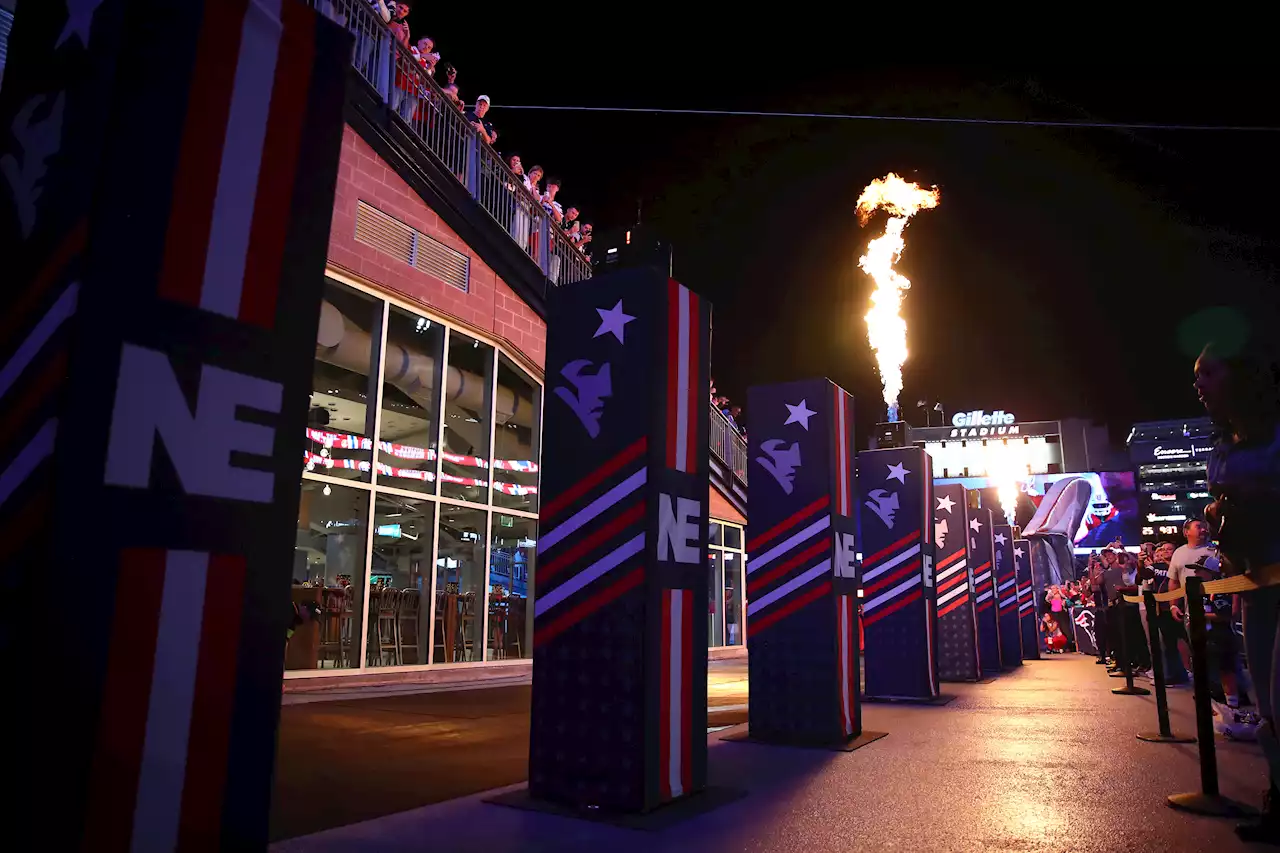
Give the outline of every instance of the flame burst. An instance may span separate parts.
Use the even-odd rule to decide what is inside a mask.
[[[906,323],[900,312],[903,294],[910,286],[910,281],[893,269],[905,246],[903,232],[910,217],[920,210],[935,208],[940,202],[940,193],[936,187],[926,189],[906,181],[893,172],[883,178],[872,181],[863,191],[856,204],[860,223],[864,227],[876,210],[883,209],[890,215],[884,234],[869,243],[866,254],[859,259],[859,266],[875,281],[876,289],[872,296],[872,308],[866,316],[869,340],[877,360],[890,422],[899,420],[898,399],[902,389],[902,366],[907,357]]]
[[[1010,445],[1006,442],[990,442],[985,450],[986,475],[995,486],[1000,503],[1008,524],[1012,525],[1016,524],[1016,507],[1021,484],[1030,477],[1030,467],[1022,451],[1022,444]]]

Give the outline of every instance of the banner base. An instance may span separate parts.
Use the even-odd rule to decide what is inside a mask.
[[[763,738],[750,735],[750,730],[744,728],[740,731],[734,731],[722,736],[721,740],[731,742],[770,746],[825,750],[843,752],[851,752],[887,736],[888,732],[864,731],[856,736],[844,741],[821,743],[809,741],[797,741],[786,739]]]
[[[742,789],[711,786],[683,796],[645,812],[622,812],[590,807],[579,807],[533,797],[526,786],[482,800],[488,804],[606,824],[628,829],[657,832],[665,830],[745,797],[748,793]]]

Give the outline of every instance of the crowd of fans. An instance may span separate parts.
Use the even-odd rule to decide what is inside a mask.
[[[742,407],[731,403],[729,397],[718,393],[713,378],[710,389],[710,403],[745,440],[748,436],[742,412]]]
[[[458,88],[458,70],[451,62],[442,63],[433,38],[424,35],[413,41],[409,20],[411,9],[408,3],[365,0],[391,32],[395,75],[390,107],[414,127],[429,119],[431,111],[444,108],[442,100],[461,113],[482,140],[506,161],[517,183],[506,182],[515,200],[507,224],[511,236],[531,255],[537,255],[537,231],[531,228],[531,215],[534,205],[541,207],[555,228],[562,232],[567,242],[590,262],[589,245],[593,239],[592,224],[582,221],[579,209],[571,205],[566,208],[557,197],[562,185],[560,178],[548,177],[541,166],[533,166],[526,171],[519,154],[511,154],[504,158],[495,148],[500,134],[488,117],[491,102],[488,95],[480,95],[470,107],[463,99]],[[357,64],[367,67],[372,59],[372,41],[357,36]],[[435,81],[443,98],[437,95],[422,78],[407,66],[407,61],[419,65],[427,78]],[[551,278],[558,281],[560,257],[553,252],[551,259]],[[330,7],[329,16],[337,20],[341,17]]]

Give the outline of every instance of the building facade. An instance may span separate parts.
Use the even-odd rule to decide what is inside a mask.
[[[548,289],[590,276],[591,265],[427,76],[397,44],[364,0],[313,3],[356,35],[316,352],[294,557],[292,597],[298,623],[286,649],[286,689],[320,685],[316,678],[351,676],[361,680],[420,678],[477,667],[498,675],[529,667],[536,572],[546,329],[544,300]],[[712,606],[708,615],[713,646],[729,648],[744,643],[745,443],[717,412],[712,411],[711,545],[707,559]]]

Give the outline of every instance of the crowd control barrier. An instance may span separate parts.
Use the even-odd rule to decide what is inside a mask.
[[[1126,684],[1122,687],[1113,689],[1112,693],[1118,695],[1150,695],[1151,691],[1135,685],[1133,679],[1132,657],[1129,653],[1129,628],[1125,608],[1134,604],[1126,599],[1121,601],[1120,605],[1111,615],[1117,616],[1120,622],[1118,632],[1118,651],[1121,660],[1120,673],[1112,673],[1113,677],[1121,676],[1125,678]]]
[[[1158,624],[1158,613],[1154,591],[1146,590],[1143,595],[1143,602],[1148,618],[1152,672],[1154,676],[1154,689],[1156,700],[1158,731],[1137,733],[1136,737],[1142,741],[1165,743],[1187,743],[1196,742],[1194,737],[1174,734],[1171,729],[1169,717],[1165,678],[1163,652]]]

